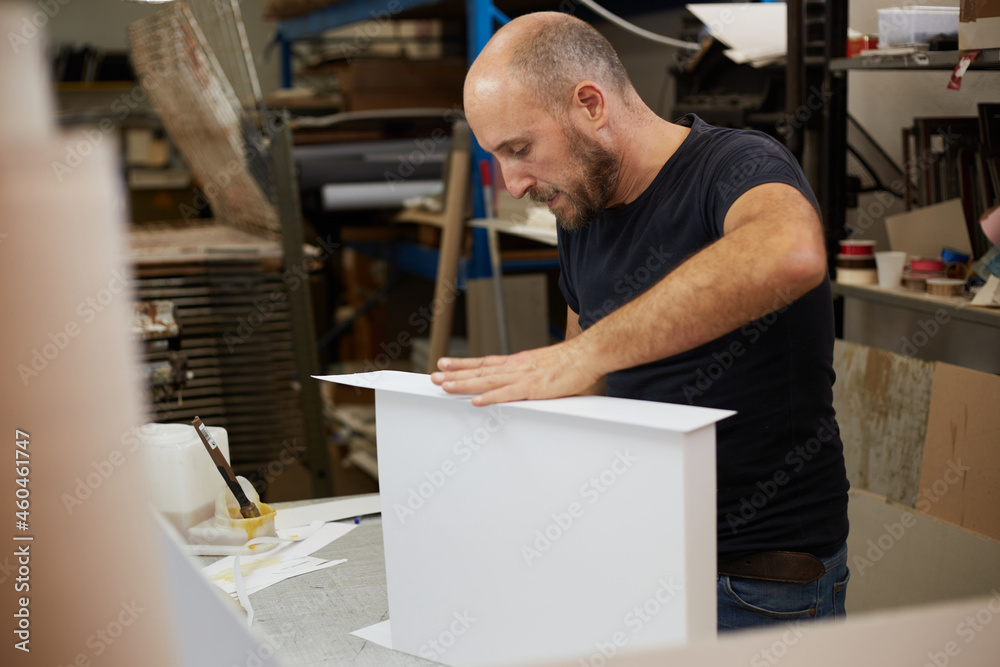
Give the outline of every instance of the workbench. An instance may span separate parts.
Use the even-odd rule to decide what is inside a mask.
[[[348,559],[345,563],[282,581],[251,596],[255,617],[252,630],[264,646],[269,641],[279,661],[288,667],[327,667],[349,664],[364,667],[409,667],[439,664],[388,649],[348,634],[387,619],[388,609],[381,516],[362,518],[354,530],[314,553],[316,557],[328,559]],[[198,559],[203,566],[218,559],[203,557]],[[278,503],[278,509],[294,505]]]
[[[971,306],[966,299],[958,297],[939,297],[898,288],[882,288],[875,285],[848,285],[832,282],[832,293],[844,299],[843,340],[883,349],[927,361],[940,361],[993,374],[1000,373],[1000,309]],[[938,336],[939,331],[947,334]]]

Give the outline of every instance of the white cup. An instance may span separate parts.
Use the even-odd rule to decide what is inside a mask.
[[[906,258],[906,253],[899,251],[883,251],[875,253],[879,287],[887,288],[899,287],[901,283],[901,277]]]

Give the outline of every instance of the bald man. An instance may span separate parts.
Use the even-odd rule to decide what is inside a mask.
[[[566,340],[560,344],[507,356],[440,360],[432,379],[448,392],[474,394],[474,405],[592,393],[737,410],[717,427],[719,629],[723,630],[843,615],[847,580],[847,483],[841,442],[832,407],[833,313],[823,237],[817,202],[796,161],[782,145],[761,133],[713,128],[691,114],[675,123],[663,121],[641,101],[611,45],[588,24],[561,13],[540,13],[519,17],[497,32],[469,70],[464,93],[466,116],[480,144],[497,159],[510,194],[546,203],[559,222],[560,287],[568,303]]]

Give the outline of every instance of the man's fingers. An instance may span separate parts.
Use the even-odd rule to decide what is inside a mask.
[[[490,356],[488,357],[463,359],[439,359],[439,366],[441,370],[431,374],[431,379],[435,384],[442,385],[446,382],[456,382],[479,378],[519,376],[525,372],[534,369],[534,364],[509,363],[511,356]]]
[[[479,394],[518,382],[521,374],[506,373],[504,374],[492,374],[481,376],[453,378],[449,376],[445,378],[441,385],[444,390],[450,393],[471,394]]]
[[[494,366],[504,364],[509,357],[500,355],[492,355],[487,357],[467,358],[457,358],[443,357],[439,359],[437,363],[438,367],[441,371],[454,371],[474,369],[480,368],[486,366]]]
[[[472,404],[480,407],[500,403],[525,400],[527,397],[521,385],[509,384],[484,393],[471,399]]]
[[[483,373],[481,368],[472,368],[474,369],[446,371],[448,372],[439,371],[431,374],[432,381],[438,385],[442,385],[446,382],[462,382],[469,380],[483,377]]]

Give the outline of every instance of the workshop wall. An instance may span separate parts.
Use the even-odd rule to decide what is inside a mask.
[[[674,120],[667,115],[673,106],[675,82],[673,76],[669,75],[667,69],[673,65],[675,57],[681,54],[678,49],[642,39],[615,25],[604,21],[593,24],[611,43],[618,53],[639,95],[650,108],[668,120]],[[629,21],[647,30],[666,36],[679,37],[682,26],[682,16],[686,10],[676,9],[627,16]]]

